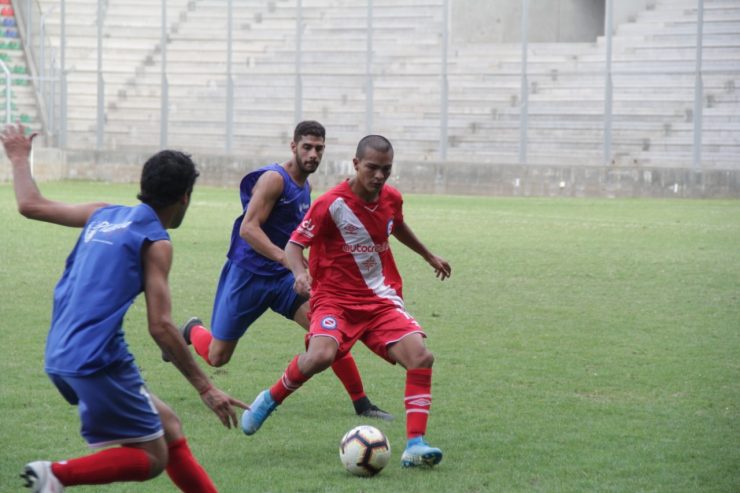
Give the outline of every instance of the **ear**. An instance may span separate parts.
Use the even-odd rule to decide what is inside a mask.
[[[354,169],[357,170],[359,165],[360,161],[357,157],[354,157],[353,160]]]
[[[185,193],[181,198],[179,202],[183,205],[186,206],[189,204],[191,193]]]
[[[291,141],[290,145],[292,153],[296,153],[297,147],[297,146],[296,142],[292,141]]]

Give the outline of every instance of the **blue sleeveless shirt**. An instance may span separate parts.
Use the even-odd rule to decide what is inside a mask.
[[[231,261],[240,267],[256,274],[270,276],[285,273],[289,271],[279,263],[265,257],[257,252],[238,234],[256,182],[266,171],[276,171],[282,176],[284,185],[282,194],[274,206],[262,228],[267,236],[273,243],[281,248],[285,247],[293,231],[301,222],[310,205],[310,189],[308,181],[302,187],[295,183],[288,173],[281,165],[274,163],[258,169],[246,175],[242,180],[240,186],[240,196],[244,212],[234,222],[229,250],[227,256]]]
[[[144,288],[144,276],[141,250],[145,243],[170,239],[152,208],[144,203],[134,207],[120,206],[108,206],[95,211],[89,219],[67,260],[64,272],[55,289],[51,326],[46,345],[46,372],[66,376],[85,376],[120,362],[134,360],[125,341],[122,327],[124,315],[136,297]]]

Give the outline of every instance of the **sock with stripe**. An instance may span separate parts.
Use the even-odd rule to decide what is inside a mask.
[[[273,399],[279,404],[286,398],[298,389],[304,383],[310,378],[302,374],[298,367],[298,356],[295,356],[288,366],[281,378],[270,388],[270,393]]]
[[[431,391],[432,368],[417,368],[407,370],[405,393],[406,425],[406,432],[408,440],[425,434],[432,400]]]

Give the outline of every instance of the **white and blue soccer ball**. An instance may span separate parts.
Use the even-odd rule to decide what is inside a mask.
[[[367,477],[377,475],[388,463],[391,456],[391,449],[389,441],[382,431],[372,426],[366,425],[361,425],[350,430],[343,436],[340,442],[339,455],[342,463],[349,472],[357,476]]]

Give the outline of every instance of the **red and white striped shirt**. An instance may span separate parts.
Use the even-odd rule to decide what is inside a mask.
[[[326,301],[343,305],[377,303],[390,303],[403,309],[402,290],[402,281],[390,249],[389,238],[395,225],[403,223],[402,205],[403,201],[401,193],[390,185],[384,185],[376,202],[367,203],[353,193],[347,180],[328,191],[314,202],[301,223],[291,235],[290,241],[304,247],[310,247],[309,270],[313,280],[311,288],[311,308]]]

